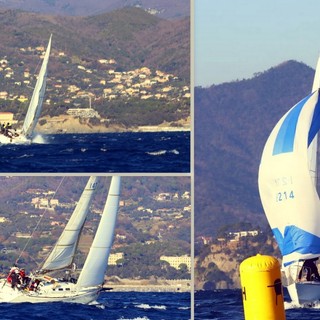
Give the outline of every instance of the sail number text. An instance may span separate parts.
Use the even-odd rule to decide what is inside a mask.
[[[275,178],[274,181],[275,185],[278,186],[284,186],[286,185],[293,184],[293,177],[291,176],[282,176],[284,177]]]
[[[282,192],[278,192],[276,195],[276,202],[284,201],[287,200],[294,199],[294,194],[293,190],[292,190],[288,192],[286,191]]]

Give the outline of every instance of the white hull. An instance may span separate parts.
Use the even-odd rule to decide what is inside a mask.
[[[36,291],[28,291],[24,290],[12,289],[10,284],[4,282],[4,280],[0,282],[0,303],[35,303],[58,302],[89,304],[97,299],[101,289],[100,287],[95,287],[78,289],[75,284],[66,282],[60,283],[57,285],[47,284],[41,287]]]
[[[306,281],[304,282],[300,282],[294,283],[288,286],[287,288],[292,302],[299,304],[310,303],[312,303],[320,300],[320,282],[310,281]]]
[[[2,134],[0,134],[0,144],[31,144],[32,141],[31,140],[26,138],[24,135],[20,135],[16,137],[11,138]]]

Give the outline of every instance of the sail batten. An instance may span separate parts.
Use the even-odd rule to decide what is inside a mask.
[[[45,262],[42,267],[42,271],[50,271],[62,269],[71,265],[75,254],[81,232],[84,225],[92,198],[97,186],[98,177],[90,177],[75,209],[63,232],[57,242],[54,248]]]
[[[31,100],[28,109],[22,128],[22,133],[28,138],[32,138],[34,129],[35,129],[39,117],[41,112],[43,100],[46,88],[47,68],[48,63],[51,49],[51,40],[52,36],[51,34],[48,44],[44,57],[42,64]]]

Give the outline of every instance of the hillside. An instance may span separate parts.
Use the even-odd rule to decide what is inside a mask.
[[[118,63],[119,67],[127,69],[145,66],[162,69],[162,71],[171,72],[189,80],[190,27],[188,18],[172,21],[158,18],[138,8],[125,8],[108,13],[93,16],[81,17],[67,17],[43,15],[12,10],[0,10],[0,27],[2,31],[0,35],[0,55],[8,57],[19,54],[18,48],[30,46],[35,46],[45,43],[52,32],[54,36],[54,50],[64,52],[69,55],[84,61],[110,57],[114,58]]]
[[[240,222],[251,222],[254,226],[259,225],[266,226],[266,221],[259,198],[257,183],[258,166],[265,141],[274,125],[287,110],[310,92],[314,74],[314,70],[304,64],[293,61],[289,61],[257,75],[251,79],[238,81],[205,88],[196,88],[195,93],[195,231],[196,235],[216,236],[219,228],[226,225]]]
[[[173,268],[163,269],[160,259],[160,255],[190,255],[190,244],[191,238],[190,231],[190,179],[186,177],[122,177],[121,201],[115,233],[115,239],[112,252],[123,253],[123,264],[129,264],[126,268],[111,267],[108,274],[124,277],[147,278],[153,276],[172,279],[183,275],[189,279],[189,275]],[[88,178],[67,176],[69,177],[2,177],[0,191],[0,256],[1,260],[0,271],[5,273],[27,243],[27,247],[19,262],[29,270],[42,262],[61,233],[72,212],[86,182]],[[80,242],[80,250],[76,263],[81,265],[93,238],[105,201],[110,181],[110,177],[102,177],[99,182],[99,186],[93,200]]]
[[[27,11],[59,15],[84,16],[107,12],[126,7],[140,7],[157,16],[165,18],[178,18],[185,17],[190,15],[190,0],[175,0],[177,1],[165,0],[160,1],[154,0],[107,0],[109,1],[101,0],[67,0],[69,1],[61,0],[2,0],[0,6],[0,7],[14,9],[19,9]]]
[[[12,10],[0,11],[0,27],[3,31],[0,35],[0,105],[1,111],[14,113],[14,120],[23,120],[37,75],[42,54],[50,34],[52,34],[52,47],[48,69],[48,78],[44,105],[41,115],[42,119],[41,126],[57,120],[50,118],[62,115],[66,116],[70,108],[88,108],[89,102],[97,113],[90,120],[89,126],[82,126],[81,132],[91,132],[92,126],[99,131],[110,131],[110,127],[121,128],[136,128],[140,126],[156,126],[169,123],[178,126],[189,121],[190,111],[190,22],[188,18],[171,21],[161,19],[138,8],[125,8],[113,12],[94,16],[76,17],[49,16]],[[48,125],[43,127],[46,132],[58,132],[60,128],[52,128]],[[80,124],[87,123],[89,119],[85,119]],[[74,116],[78,119],[83,116]]]

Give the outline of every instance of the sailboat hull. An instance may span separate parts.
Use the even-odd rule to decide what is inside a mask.
[[[22,135],[22,134],[16,137],[11,138],[2,134],[0,134],[0,144],[31,144],[32,141],[29,139],[24,135]]]
[[[0,303],[35,303],[58,302],[88,304],[97,300],[101,289],[100,287],[84,288],[80,290],[76,290],[76,285],[69,283],[64,283],[58,286],[51,285],[46,285],[42,287],[36,292],[32,291],[28,291],[15,289],[12,289],[10,285],[3,282],[0,283]]]
[[[308,303],[312,303],[320,300],[320,282],[308,281],[307,282],[303,282],[295,283],[292,284],[287,287],[291,300],[295,303],[301,304]]]

